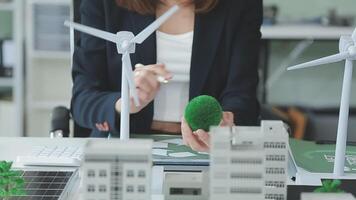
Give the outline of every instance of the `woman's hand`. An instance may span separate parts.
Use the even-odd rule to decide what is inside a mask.
[[[130,109],[130,113],[136,113],[140,111],[150,103],[155,97],[160,87],[160,83],[157,79],[158,76],[164,77],[166,80],[170,80],[172,78],[172,74],[167,70],[163,64],[155,64],[153,65],[149,65],[145,66],[141,65],[137,65],[134,71],[134,81],[136,86],[138,97],[140,102],[140,106],[136,107],[132,98],[131,97]],[[116,109],[119,113],[121,109],[121,98],[116,103]]]
[[[210,143],[209,145],[210,139],[210,135],[206,132],[205,131],[200,129],[194,132],[191,129],[184,118],[182,118],[181,126],[181,130],[184,144],[191,147],[194,150],[198,152],[205,152],[209,151],[209,149]]]
[[[182,118],[181,127],[182,134],[183,140],[185,145],[189,146],[194,150],[200,152],[208,152],[210,147],[210,137],[209,133],[205,131],[200,129],[196,131],[192,132],[191,128],[189,126],[184,118]],[[231,112],[223,112],[223,118],[220,124],[220,126],[234,126],[234,114]]]
[[[228,126],[230,127],[235,126],[234,121],[234,114],[231,112],[223,112],[222,120],[220,124],[220,126]]]

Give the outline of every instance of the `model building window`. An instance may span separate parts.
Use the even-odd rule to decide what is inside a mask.
[[[95,177],[95,171],[93,170],[88,170],[87,175],[89,177]]]
[[[134,191],[134,187],[132,185],[128,185],[130,186],[127,186],[126,191],[128,193],[133,193]]]
[[[106,177],[107,175],[107,171],[105,170],[100,170],[99,173],[99,177]]]
[[[100,185],[99,188],[99,192],[105,193],[106,191],[106,185]]]
[[[269,174],[285,174],[285,170],[282,168],[266,168],[266,173]]]
[[[133,170],[129,170],[125,173],[127,173],[126,176],[129,177],[134,177],[134,171]]]
[[[95,192],[95,186],[93,185],[88,185],[87,190],[89,193]]]
[[[286,143],[284,142],[265,142],[264,144],[264,148],[286,148]]]
[[[113,172],[111,172],[112,177],[113,176],[116,176],[117,177],[122,175],[122,173],[117,171]]]
[[[284,200],[284,198],[285,200],[284,195],[280,194],[266,194],[265,197],[265,199],[282,200]]]
[[[266,160],[269,161],[285,161],[285,156],[283,155],[267,155]]]
[[[146,172],[144,170],[140,170],[138,173],[138,177],[141,178],[145,178],[146,176]]]
[[[141,193],[145,193],[145,186],[143,185],[139,185],[138,188],[138,192]]]
[[[279,187],[280,188],[285,186],[284,182],[280,181],[266,181],[265,186],[270,187],[277,187],[278,188]]]

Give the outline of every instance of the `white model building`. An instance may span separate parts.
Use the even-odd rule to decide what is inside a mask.
[[[197,168],[196,171],[191,171],[183,172],[181,171],[177,172],[171,171],[173,172],[165,172],[165,176],[163,186],[165,200],[208,200],[209,192],[209,175],[208,169],[201,168],[201,169]]]
[[[354,196],[352,194],[348,193],[302,193],[301,196],[301,200],[355,200]]]
[[[152,141],[148,140],[133,140],[121,141],[117,139],[113,139],[109,140],[105,139],[95,139],[89,140],[84,153],[84,160],[82,174],[83,178],[82,187],[84,195],[84,200],[149,200],[151,196],[150,188],[152,167]]]
[[[288,149],[288,133],[282,121],[262,121],[261,127],[215,127],[211,129],[210,176],[210,200],[233,200],[231,199],[242,200],[251,199],[256,200],[267,200],[271,199],[276,200],[287,200],[286,192]]]

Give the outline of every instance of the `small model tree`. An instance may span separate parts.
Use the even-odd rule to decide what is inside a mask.
[[[325,180],[323,181],[322,182],[322,187],[320,187],[313,191],[316,193],[342,193],[346,192],[340,189],[341,181],[339,180]]]
[[[1,161],[0,164],[0,199],[6,199],[6,197],[15,196],[25,195],[24,184],[24,180],[21,176],[21,172],[17,171],[11,170],[12,162]]]

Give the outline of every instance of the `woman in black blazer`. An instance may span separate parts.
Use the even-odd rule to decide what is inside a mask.
[[[181,19],[179,12],[176,17],[177,23],[163,26],[163,30],[172,28],[180,30],[180,25],[185,29],[189,28],[190,23],[194,33],[191,51],[189,94],[189,99],[203,94],[215,97],[221,104],[225,112],[223,124],[233,125],[232,124],[249,126],[259,124],[259,106],[256,96],[256,90],[258,82],[258,75],[257,71],[260,37],[261,39],[260,29],[262,18],[262,0],[159,0],[155,1],[147,0],[83,0],[81,6],[81,23],[93,27],[115,33],[119,31],[132,31],[135,35],[155,20],[156,16],[169,8],[170,4],[181,3],[182,10]],[[117,54],[116,45],[86,34],[81,34],[80,39],[76,44],[72,69],[73,82],[72,113],[76,122],[81,126],[92,129],[92,137],[105,137],[109,131],[113,136],[118,136],[120,120],[121,60],[121,55]],[[154,98],[159,88],[159,83],[152,83],[152,75],[160,75],[170,79],[172,74],[164,65],[157,64],[156,35],[152,34],[146,41],[136,47],[136,54],[131,54],[132,64],[142,63],[147,66],[134,70],[144,72],[145,76],[135,77],[138,90],[147,95],[141,98],[144,106],[138,109],[131,109],[130,122],[130,133],[152,133],[154,109]],[[181,129],[185,143],[189,145],[195,150],[207,151],[209,146],[209,135],[201,130],[193,133],[183,119],[181,124]],[[189,7],[192,11],[192,21],[182,21],[187,19]],[[150,83],[152,87],[145,93],[145,87]],[[155,129],[156,132],[164,129]]]

